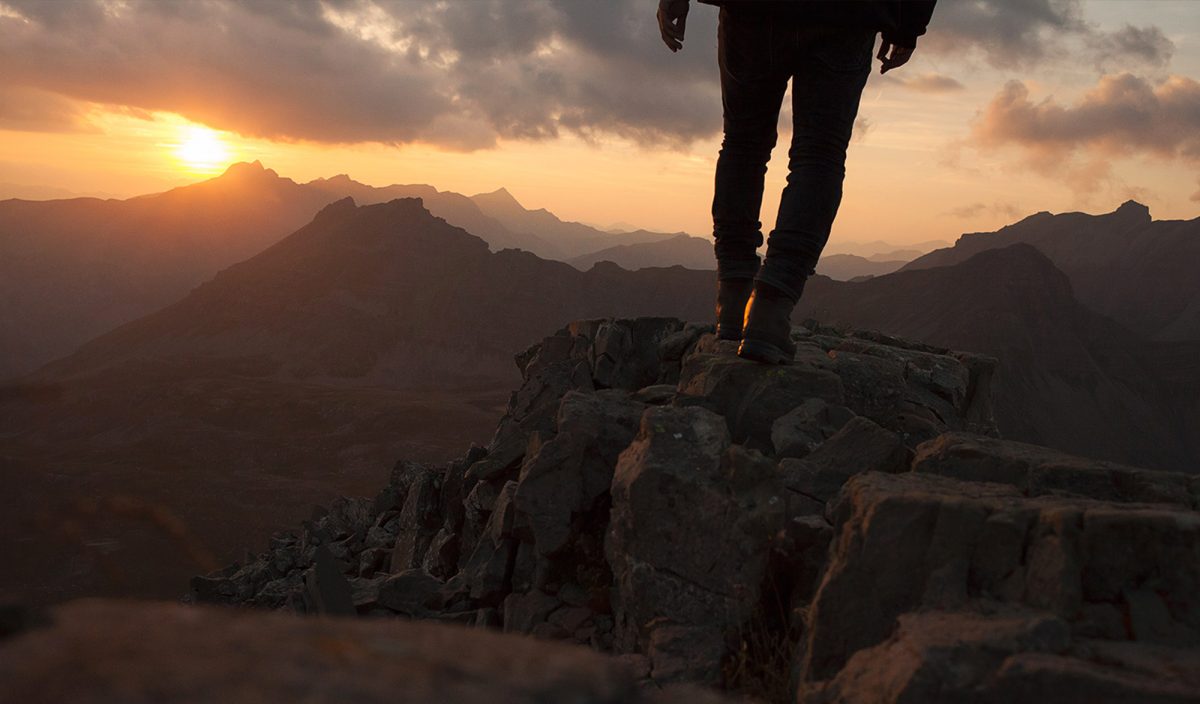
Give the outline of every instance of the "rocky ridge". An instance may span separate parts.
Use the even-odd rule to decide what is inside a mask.
[[[704,326],[667,318],[579,320],[516,357],[524,379],[490,443],[440,467],[400,461],[385,488],[373,499],[342,499],[316,512],[299,533],[278,535],[265,553],[193,581],[192,599],[295,611],[458,622],[582,644],[619,656],[646,680],[716,685],[807,702],[944,700],[1007,701],[1022,694],[1117,693],[1131,701],[1189,702],[1200,692],[1200,478],[1086,460],[997,438],[989,398],[995,359],[810,322],[794,330],[798,354],[793,366],[765,367],[740,360]]]

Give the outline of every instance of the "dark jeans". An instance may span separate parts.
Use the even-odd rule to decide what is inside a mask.
[[[875,32],[864,28],[811,26],[794,17],[740,11],[726,7],[719,12],[718,51],[723,103],[724,137],[716,169],[713,213],[715,246],[719,279],[758,277],[797,300],[827,241],[842,195],[846,154],[863,89],[870,71]],[[776,143],[779,113],[789,78],[792,82],[793,135],[789,153],[787,184],[782,194],[775,228],[769,235],[766,257],[760,268],[756,251],[763,241],[760,213],[767,162]]]

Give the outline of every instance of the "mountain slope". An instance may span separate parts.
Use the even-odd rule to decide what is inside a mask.
[[[652,267],[682,266],[689,269],[716,270],[715,258],[712,240],[680,234],[670,238],[656,241],[612,246],[568,260],[571,265],[585,271],[600,261],[612,262],[625,269],[632,270]]]
[[[504,187],[493,192],[473,195],[471,199],[483,212],[499,221],[510,229],[531,234],[553,243],[565,259],[583,256],[588,253],[623,244],[635,244],[666,239],[676,235],[642,230],[618,233],[608,232],[577,222],[564,221],[545,209],[529,210],[522,205]]]
[[[858,283],[823,282],[807,291],[800,312],[830,322],[841,322],[958,349],[969,349],[999,357],[1000,365],[995,391],[997,422],[1006,437],[1043,444],[1085,455],[1189,472],[1200,451],[1184,423],[1185,416],[1146,352],[1152,345],[1116,323],[1087,309],[1075,299],[1069,279],[1033,246],[1022,244],[980,253],[956,265],[902,271]]]
[[[612,243],[652,240],[670,235],[643,232],[615,235],[574,223],[564,223],[547,211],[527,211],[509,196],[508,212],[525,214],[514,229],[484,212],[471,198],[424,185],[396,185],[378,188],[359,183],[344,175],[300,184],[256,163],[234,165],[217,178],[165,192],[126,200],[76,199],[38,202],[11,200],[0,202],[0,379],[18,376],[70,351],[88,339],[173,302],[223,268],[255,254],[311,220],[315,213],[330,202],[349,196],[366,205],[405,197],[420,197],[433,214],[484,239],[492,249],[517,248],[556,259]],[[528,220],[531,231],[519,227]]]
[[[1200,341],[1200,276],[1196,275],[1200,257],[1200,218],[1187,221],[1152,221],[1148,207],[1129,200],[1112,213],[1100,215],[1038,213],[992,233],[966,233],[950,248],[934,251],[907,264],[907,270],[958,263],[982,251],[1022,242],[1036,247],[1069,277],[1076,294],[1085,305],[1150,338]]]
[[[878,276],[898,270],[906,263],[902,260],[875,260],[850,254],[833,254],[822,256],[818,263],[816,269],[817,273],[841,281],[845,281],[861,277]]]
[[[37,202],[11,200],[0,202],[0,379],[21,373],[69,351],[83,341],[177,299],[218,270],[255,253],[306,222],[329,200],[326,194],[306,189],[257,165],[236,165],[220,178],[162,193],[122,201],[89,199]]]

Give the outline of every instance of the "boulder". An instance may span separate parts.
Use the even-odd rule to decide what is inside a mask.
[[[836,496],[845,482],[853,475],[866,472],[899,472],[907,469],[909,453],[896,433],[886,430],[865,417],[855,417],[804,459],[786,459],[780,464],[784,485],[789,491],[817,502],[821,507]]]
[[[718,679],[726,634],[741,627],[756,606],[771,542],[783,523],[782,490],[775,465],[757,453],[731,444],[724,418],[700,407],[652,407],[644,413],[637,437],[619,457],[612,485],[612,510],[606,550],[615,585],[621,649],[637,648],[650,656],[655,680],[683,679],[712,682]]]
[[[1173,645],[1200,646],[1200,514],[1162,505],[1106,503],[1070,497],[1025,497],[1013,486],[994,483],[964,482],[933,475],[867,473],[850,478],[834,506],[834,537],[825,574],[808,614],[807,637],[802,670],[806,681],[832,678],[855,652],[885,640],[901,614],[920,609],[956,609],[983,599],[1044,610],[1065,620],[1076,632],[1114,639],[1134,638]],[[1121,628],[1122,618],[1111,618],[1112,609],[1137,609],[1138,594],[1149,603],[1142,605],[1145,622],[1139,633]]]
[[[1067,494],[1111,501],[1165,503],[1195,509],[1200,505],[1200,476],[1136,468],[1105,461],[1085,459],[1047,448],[1020,442],[1002,440],[964,432],[950,432],[919,445],[913,465],[914,471],[953,477],[965,480],[996,482],[1013,485],[1027,495]]]
[[[1140,646],[1089,641],[1072,642],[1070,627],[1056,616],[1018,609],[989,613],[967,612],[925,612],[900,616],[895,632],[883,643],[857,652],[831,682],[803,687],[797,700],[801,704],[826,704],[870,701],[885,704],[908,702],[1011,702],[1015,701],[1169,703],[1193,702],[1200,691],[1200,651]]]

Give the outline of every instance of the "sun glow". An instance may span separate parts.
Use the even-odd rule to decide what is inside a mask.
[[[217,131],[202,126],[189,126],[182,129],[180,142],[176,145],[175,155],[190,171],[204,173],[222,170],[229,165],[232,159],[230,150]]]

